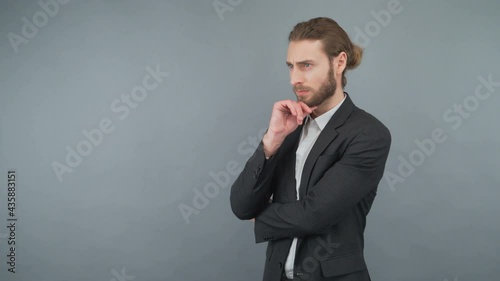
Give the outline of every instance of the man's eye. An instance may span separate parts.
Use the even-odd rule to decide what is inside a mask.
[[[304,67],[309,67],[311,65],[308,63],[303,64]]]

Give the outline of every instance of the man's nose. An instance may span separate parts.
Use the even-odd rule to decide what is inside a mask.
[[[296,86],[297,84],[301,84],[305,81],[303,81],[303,77],[300,71],[292,70],[291,69],[290,76],[290,82],[292,86]]]

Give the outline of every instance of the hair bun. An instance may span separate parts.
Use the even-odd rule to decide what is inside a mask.
[[[352,54],[351,58],[348,58],[347,69],[353,69],[359,66],[361,63],[362,58],[363,54],[363,49],[357,45],[353,43]]]

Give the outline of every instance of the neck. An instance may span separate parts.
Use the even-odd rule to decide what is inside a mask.
[[[337,88],[333,96],[332,96],[326,100],[321,104],[310,114],[313,119],[320,116],[331,109],[338,105],[344,98],[344,95],[343,88],[338,87],[340,88]]]

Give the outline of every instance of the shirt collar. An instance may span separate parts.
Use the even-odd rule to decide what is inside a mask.
[[[323,114],[319,116],[314,119],[312,119],[310,115],[308,115],[308,120],[309,122],[313,120],[315,121],[320,129],[322,131],[328,122],[334,114],[342,104],[345,101],[346,97],[345,92],[344,95],[344,99],[337,105]]]

